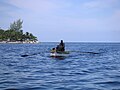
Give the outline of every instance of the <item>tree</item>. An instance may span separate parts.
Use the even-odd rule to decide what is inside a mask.
[[[14,30],[15,31],[20,32],[22,28],[22,23],[24,22],[20,19],[16,21],[14,21],[14,22],[10,24],[10,30]]]
[[[30,35],[29,35],[31,40],[33,41],[37,41],[37,37],[33,36],[33,34],[31,32]]]
[[[4,30],[0,29],[0,41],[2,41],[4,37]]]
[[[31,33],[27,32],[24,34],[22,29],[22,25],[23,21],[20,19],[16,21],[14,21],[14,22],[10,24],[10,28],[8,30],[4,30],[0,28],[0,41],[14,41],[12,42],[16,41],[20,41],[23,42],[27,40],[28,41],[37,41],[37,37],[36,37]]]
[[[26,32],[26,36],[29,36],[29,32]]]

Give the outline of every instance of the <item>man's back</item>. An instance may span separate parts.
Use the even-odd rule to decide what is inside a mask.
[[[61,42],[56,48],[57,51],[65,51],[65,43],[64,45],[63,40],[61,40]]]

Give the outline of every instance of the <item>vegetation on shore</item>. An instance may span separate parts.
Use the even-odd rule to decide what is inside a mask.
[[[22,26],[23,21],[20,19],[16,21],[14,21],[14,22],[10,24],[10,26],[8,30],[4,30],[0,28],[0,42],[6,41],[7,42],[37,42],[37,37],[32,34],[32,33],[27,32],[23,33]]]

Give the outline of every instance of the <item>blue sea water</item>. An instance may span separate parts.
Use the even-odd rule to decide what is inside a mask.
[[[50,49],[56,46],[58,43],[52,43],[43,42],[45,43],[35,44],[0,44],[0,90],[120,90],[120,43],[65,43],[66,45],[66,50],[70,52],[69,56],[60,58],[56,58],[50,57]]]

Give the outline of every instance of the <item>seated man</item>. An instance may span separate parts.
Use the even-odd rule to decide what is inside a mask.
[[[57,45],[56,50],[58,52],[64,52],[65,50],[65,43],[64,45],[63,41],[62,39],[59,45]]]
[[[51,53],[55,53],[56,52],[56,48],[52,48]]]

